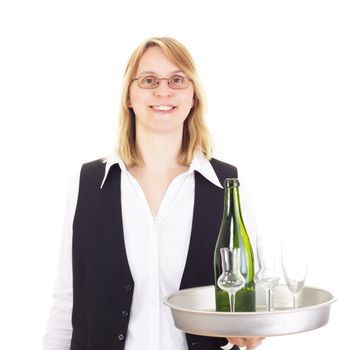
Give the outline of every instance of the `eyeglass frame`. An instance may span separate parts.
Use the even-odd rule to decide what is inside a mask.
[[[175,74],[168,78],[162,77],[164,78],[160,78],[155,75],[149,74],[144,74],[140,76],[131,80],[131,84],[132,83],[135,81],[137,81],[137,85],[142,89],[146,89],[148,90],[155,89],[158,87],[159,87],[161,79],[162,80],[167,80],[167,85],[170,89],[177,90],[182,90],[188,88],[189,84],[189,82],[192,82],[193,80],[185,76]],[[156,86],[147,88],[148,87],[141,87],[139,84],[139,79],[143,77],[147,77],[148,76],[152,76],[157,78],[157,84]],[[179,88],[171,87],[169,85],[169,80],[176,76],[178,76],[185,79],[188,83],[186,86],[186,87]]]

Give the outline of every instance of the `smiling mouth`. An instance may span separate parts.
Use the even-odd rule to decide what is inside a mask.
[[[149,107],[156,111],[171,111],[175,109],[177,107],[170,105],[159,105],[155,106],[151,106]]]

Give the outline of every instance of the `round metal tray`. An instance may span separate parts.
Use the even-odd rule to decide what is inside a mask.
[[[305,287],[299,297],[297,310],[292,308],[292,298],[291,294],[286,286],[282,285],[275,288],[273,298],[273,311],[265,312],[265,291],[257,285],[256,290],[256,306],[257,312],[215,312],[215,294],[214,286],[210,286],[186,289],[170,295],[164,299],[164,304],[171,308],[176,327],[185,332],[198,335],[221,337],[235,336],[240,337],[271,336],[283,335],[308,331],[324,326],[328,322],[331,304],[336,300],[328,291],[317,288]]]

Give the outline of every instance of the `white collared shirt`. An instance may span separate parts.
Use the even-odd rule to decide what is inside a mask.
[[[121,193],[122,215],[125,244],[129,265],[135,285],[125,346],[125,350],[133,350],[139,348],[150,350],[188,350],[185,334],[176,328],[169,308],[163,304],[163,299],[167,295],[178,291],[185,265],[191,233],[194,201],[194,191],[195,185],[194,174],[196,170],[218,187],[222,187],[209,161],[197,152],[190,166],[189,170],[173,179],[168,187],[156,217],[152,217],[145,195],[138,181],[129,173],[121,159],[115,155],[107,159],[104,178],[101,184],[102,188],[111,166],[118,163],[121,169]],[[53,294],[54,302],[51,310],[46,333],[44,339],[44,350],[69,350],[72,333],[71,319],[73,298],[72,277],[72,225],[77,202],[80,172],[73,179],[68,196],[60,254],[57,278]]]

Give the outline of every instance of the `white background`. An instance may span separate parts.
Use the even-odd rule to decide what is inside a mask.
[[[332,306],[330,324],[318,330],[302,334],[267,339],[260,349],[348,349],[348,329],[343,318],[349,314],[349,250],[346,240],[349,235],[349,129],[345,121],[350,117],[349,22],[350,14],[347,1],[202,1],[37,1],[5,1],[0,4],[0,99],[1,127],[0,131],[1,171],[0,270],[1,286],[0,311],[0,349],[40,349],[48,315],[56,270],[66,193],[69,180],[81,163],[104,156],[110,151],[114,144],[117,125],[121,81],[127,59],[139,43],[149,37],[170,35],[183,42],[193,54],[208,100],[207,120],[216,145],[215,157],[237,165],[248,186],[260,231],[283,235],[293,235],[310,243],[310,264],[307,284],[331,290],[339,300]]]

